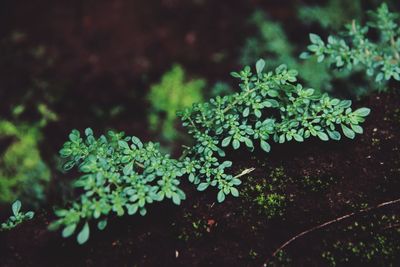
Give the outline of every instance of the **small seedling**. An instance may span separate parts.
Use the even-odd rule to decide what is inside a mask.
[[[21,202],[18,200],[12,204],[12,209],[13,215],[10,216],[7,221],[1,224],[0,230],[9,230],[14,228],[25,221],[30,220],[34,217],[34,213],[33,211],[29,211],[25,213],[21,211]]]

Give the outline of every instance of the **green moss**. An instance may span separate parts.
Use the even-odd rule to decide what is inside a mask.
[[[173,140],[177,138],[177,132],[175,128],[176,112],[185,108],[190,107],[194,102],[203,102],[203,96],[202,91],[206,84],[206,82],[202,79],[193,79],[187,81],[184,69],[179,65],[174,65],[171,70],[164,74],[161,79],[160,83],[152,85],[148,95],[148,99],[151,105],[151,109],[148,117],[150,126],[153,131],[160,131],[167,140]]]
[[[397,255],[400,253],[400,230],[398,226],[400,223],[400,217],[396,214],[392,215],[373,215],[371,220],[355,221],[346,227],[344,231],[346,237],[331,243],[325,241],[326,248],[321,255],[330,266],[341,266],[344,264],[349,264],[349,266],[361,266],[365,265],[372,266],[396,266]]]
[[[326,190],[333,184],[338,180],[333,177],[329,177],[327,178],[315,177],[305,176],[300,179],[303,189],[308,192],[315,192],[313,193],[319,192],[323,192]]]
[[[250,176],[247,180],[248,181],[243,187],[243,196],[245,200],[251,203],[256,209],[260,214],[263,214],[270,219],[284,216],[285,207],[287,204],[287,202],[292,200],[292,196],[285,194],[285,189],[288,183],[292,183],[292,179],[287,177],[282,166],[277,168],[273,169],[268,177],[264,179],[258,179]]]

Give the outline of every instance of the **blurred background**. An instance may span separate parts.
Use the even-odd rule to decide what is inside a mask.
[[[27,206],[35,207],[52,205],[68,198],[71,193],[69,182],[73,177],[62,174],[58,152],[72,129],[93,128],[98,135],[110,129],[124,131],[129,135],[135,135],[145,141],[153,140],[161,143],[164,151],[176,154],[180,144],[190,142],[181,130],[176,115],[176,111],[197,102],[206,100],[214,96],[228,94],[237,90],[237,83],[228,75],[231,71],[240,69],[242,65],[253,64],[259,58],[265,58],[270,69],[284,63],[299,70],[301,79],[305,84],[323,92],[355,99],[372,90],[380,90],[362,75],[346,80],[349,73],[329,71],[325,65],[299,59],[299,54],[307,48],[309,31],[325,37],[331,32],[336,32],[353,19],[365,21],[365,10],[376,8],[383,1],[369,0],[284,1],[180,0],[38,0],[32,1],[2,0],[0,7],[0,207],[4,207],[16,199],[20,199]],[[399,2],[387,1],[392,10],[399,11]]]

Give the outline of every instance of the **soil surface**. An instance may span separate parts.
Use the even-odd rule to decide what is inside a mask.
[[[338,142],[323,142],[314,139],[301,144],[295,143],[273,146],[270,154],[264,154],[259,151],[252,154],[248,152],[230,153],[237,173],[246,168],[255,167],[254,172],[242,178],[241,195],[238,199],[230,197],[221,204],[216,203],[216,193],[212,191],[198,192],[188,183],[184,184],[188,199],[179,206],[162,203],[153,205],[145,217],[136,216],[111,219],[104,232],[93,231],[87,244],[80,246],[72,239],[62,239],[59,232],[47,232],[48,223],[54,218],[51,210],[38,212],[35,219],[22,225],[11,231],[0,233],[0,266],[233,266],[260,266],[279,245],[296,234],[311,227],[364,207],[399,198],[400,178],[400,124],[399,93],[383,93],[374,95],[355,104],[356,107],[367,106],[373,110],[364,125],[364,134],[357,136],[355,140],[345,140]],[[327,244],[349,238],[348,226],[355,222],[371,224],[380,215],[398,214],[400,208],[396,205],[357,216],[304,236],[287,247],[285,251],[290,257],[295,266],[327,266],[321,255]],[[272,215],[253,201],[261,195],[269,193],[272,184],[275,192],[281,192],[286,198],[286,204],[279,214]],[[371,233],[385,233],[396,238],[396,229],[385,227],[374,228]],[[348,264],[338,266],[360,266],[358,257],[349,260]],[[370,234],[365,236],[357,235],[367,243],[372,238]],[[376,262],[362,266],[380,266]]]
[[[281,244],[301,231],[357,210],[400,197],[400,93],[375,94],[356,103],[355,107],[368,106],[373,110],[364,125],[364,134],[357,136],[355,140],[343,140],[339,142],[324,142],[313,139],[301,144],[293,143],[273,146],[271,153],[241,151],[228,153],[228,157],[234,162],[234,172],[238,173],[247,168],[256,168],[250,175],[242,177],[239,198],[228,197],[222,204],[216,203],[216,191],[197,192],[192,184],[183,181],[183,187],[188,197],[179,207],[165,202],[152,205],[144,218],[139,216],[111,218],[105,231],[92,230],[88,244],[79,246],[74,239],[62,239],[60,232],[48,232],[47,225],[55,219],[51,206],[61,202],[58,191],[60,183],[70,178],[57,171],[54,157],[71,129],[91,127],[101,133],[110,127],[136,135],[145,141],[155,139],[147,130],[146,111],[148,107],[145,97],[150,85],[157,82],[161,76],[174,63],[181,63],[191,76],[205,77],[210,84],[218,80],[228,80],[228,72],[239,68],[237,58],[246,37],[252,34],[247,20],[256,7],[267,10],[271,17],[292,26],[287,30],[292,42],[303,41],[310,29],[297,29],[295,3],[319,1],[261,1],[165,0],[159,1],[101,0],[39,0],[34,2],[5,0],[0,12],[0,38],[9,37],[16,31],[27,34],[16,40],[15,46],[1,58],[0,79],[0,93],[2,117],[9,118],[9,111],[26,92],[36,78],[49,84],[37,87],[27,104],[27,110],[36,109],[37,103],[44,103],[59,116],[58,121],[50,123],[43,129],[42,155],[53,171],[52,184],[48,191],[48,207],[36,212],[35,218],[8,232],[0,232],[0,266],[247,266],[261,266]],[[382,235],[399,243],[400,236],[392,222],[380,225],[382,216],[400,215],[399,206],[391,206],[348,219],[309,234],[289,245],[285,250],[285,255],[272,260],[272,266],[284,266],[284,261],[291,260],[290,266],[328,266],[327,260],[321,256],[328,251],[338,251],[336,257],[348,259],[336,266],[389,266],[374,259],[367,264],[358,257],[331,247],[346,242],[374,244],[373,237]],[[48,65],[37,59],[19,52],[42,46]],[[274,195],[280,205],[268,206],[265,199]],[[393,266],[400,266],[400,255],[394,255]],[[355,223],[366,226],[366,230],[354,227]],[[36,117],[27,117],[27,121],[36,121]]]

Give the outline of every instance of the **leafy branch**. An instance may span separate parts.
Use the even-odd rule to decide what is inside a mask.
[[[224,160],[226,147],[231,146],[236,150],[243,145],[253,151],[257,142],[266,153],[271,150],[270,142],[281,143],[294,140],[300,142],[313,136],[325,141],[342,139],[340,131],[350,139],[363,132],[361,124],[370,112],[369,108],[351,109],[351,101],[333,98],[315,93],[314,89],[304,88],[296,82],[297,71],[287,69],[285,65],[278,66],[275,71],[264,72],[265,61],[259,60],[256,65],[256,73],[252,73],[250,67],[245,67],[241,72],[233,72],[232,76],[240,79],[241,92],[228,96],[215,98],[206,103],[195,104],[179,113],[184,125],[195,140],[193,147],[186,147],[180,159],[176,160],[160,152],[157,144],[151,142],[144,144],[136,137],[110,131],[106,136],[94,137],[93,131],[89,128],[85,130],[85,137],[81,137],[79,131],[73,130],[60,152],[61,156],[67,159],[63,169],[69,170],[76,166],[83,175],[75,181],[75,185],[84,191],[70,208],[57,210],[56,215],[60,218],[50,225],[51,230],[63,226],[62,236],[67,237],[72,235],[80,228],[77,238],[78,243],[83,244],[88,240],[90,232],[89,222],[93,219],[97,221],[97,227],[101,230],[106,227],[108,218],[113,212],[118,216],[139,214],[143,216],[147,213],[146,205],[167,199],[178,205],[187,197],[179,186],[181,177],[186,176],[201,192],[209,187],[218,188],[217,199],[220,203],[229,195],[239,197],[238,187],[241,183],[240,178],[253,170],[249,169],[237,175],[230,174],[227,170],[232,166],[232,162]]]
[[[374,76],[376,82],[393,79],[400,81],[400,32],[397,21],[400,16],[396,13],[391,13],[384,2],[375,12],[370,12],[371,18],[364,27],[354,20],[351,23],[346,25],[346,32],[337,36],[333,35],[329,36],[326,43],[316,34],[310,34],[310,39],[311,43],[308,47],[309,52],[304,52],[299,56],[304,59],[310,58],[312,55],[318,57],[318,62],[327,61],[337,69],[347,68],[351,70],[358,66],[366,70],[367,76]],[[370,33],[370,29],[375,30],[379,35],[379,39],[375,42]]]

